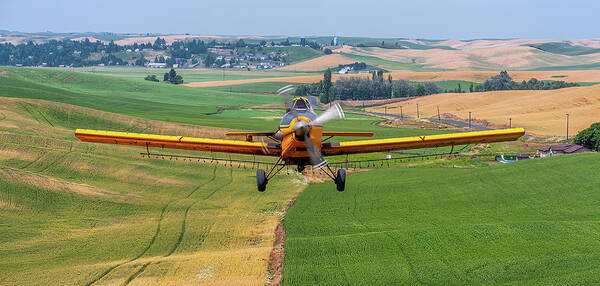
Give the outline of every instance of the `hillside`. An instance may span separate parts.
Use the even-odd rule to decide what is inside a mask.
[[[149,119],[207,126],[228,127],[237,123],[237,128],[250,128],[258,126],[259,121],[251,122],[235,116],[212,116],[225,108],[236,108],[264,104],[280,104],[284,102],[285,98],[273,95],[234,93],[216,90],[204,90],[147,81],[71,72],[63,70],[0,67],[0,95],[8,97],[38,99],[70,104],[93,109]],[[265,124],[261,119],[260,123]]]
[[[176,285],[230,283],[241,285],[264,284],[267,278],[267,264],[273,241],[273,233],[285,205],[305,185],[294,176],[279,176],[270,183],[273,189],[266,193],[257,193],[252,169],[177,161],[139,158],[143,148],[82,143],[73,136],[73,129],[78,127],[203,136],[222,134],[223,130],[154,121],[102,112],[69,105],[28,99],[0,98],[0,254],[0,284],[15,285],[68,285],[163,284]],[[180,151],[156,151],[174,154]]]
[[[446,49],[443,42],[438,43],[430,49],[417,49],[413,48],[397,49],[382,48],[377,46],[369,47],[345,46],[334,51],[340,53],[379,58],[391,62],[407,64],[417,64],[424,68],[444,70],[505,70],[553,69],[553,67],[559,67],[563,69],[598,69],[600,65],[600,49],[586,46],[579,42],[573,45],[569,42],[532,41],[524,40],[517,41],[505,40],[486,41],[474,41],[467,43],[458,41],[452,45],[453,49]],[[409,66],[405,67],[400,66],[394,69],[413,69]]]
[[[317,58],[312,59],[280,68],[277,70],[298,71],[320,71],[324,70],[328,68],[333,68],[339,65],[344,64],[349,64],[357,62],[340,54],[331,54],[329,55],[324,55]]]
[[[285,218],[286,239],[283,281],[285,285],[322,285],[344,283],[360,285],[457,284],[600,284],[600,268],[598,232],[600,228],[599,193],[595,190],[600,181],[596,171],[600,166],[600,154],[580,154],[551,158],[530,160],[490,167],[471,169],[435,168],[431,169],[403,168],[384,169],[349,176],[345,193],[333,192],[330,183],[312,185],[301,194]]]
[[[390,112],[399,113],[399,108],[389,108],[402,105],[404,113],[416,117],[416,105],[419,105],[420,116],[424,118],[437,117],[437,106],[441,113],[450,113],[464,119],[468,119],[468,113],[472,112],[473,118],[484,120],[500,126],[507,125],[510,117],[512,120],[512,126],[521,127],[534,134],[546,135],[565,136],[566,132],[566,113],[570,114],[569,130],[570,136],[574,136],[579,131],[586,128],[591,124],[600,121],[598,105],[600,101],[600,85],[568,88],[555,90],[537,91],[525,91],[521,90],[455,94],[440,94],[423,97],[388,105]],[[381,107],[373,109],[380,112]]]

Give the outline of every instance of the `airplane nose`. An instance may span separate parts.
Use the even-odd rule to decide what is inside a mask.
[[[309,132],[309,126],[307,122],[303,121],[298,121],[294,126],[294,131],[297,137],[302,137]]]

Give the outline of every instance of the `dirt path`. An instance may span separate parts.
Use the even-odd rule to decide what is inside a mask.
[[[285,216],[291,207],[295,206],[296,198],[298,197],[294,197],[290,202],[284,211],[284,215],[275,230],[275,238],[272,250],[269,257],[268,271],[269,275],[266,285],[278,286],[281,285],[283,265],[285,240],[286,234],[284,226],[284,222]]]

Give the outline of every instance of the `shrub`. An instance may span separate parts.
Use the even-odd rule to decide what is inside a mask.
[[[585,147],[593,150],[600,151],[600,122],[598,123],[593,123],[590,127],[579,132],[575,138],[575,143],[581,145]]]

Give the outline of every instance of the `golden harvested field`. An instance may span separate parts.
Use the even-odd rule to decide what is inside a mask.
[[[458,70],[481,69],[491,70],[502,69],[530,69],[553,66],[559,66],[582,65],[600,62],[600,53],[575,56],[570,56],[545,52],[529,46],[522,46],[512,43],[504,43],[496,41],[494,44],[490,43],[477,46],[468,46],[457,50],[435,49],[422,50],[410,49],[387,49],[376,47],[356,47],[346,46],[335,51],[365,56],[370,56],[392,61],[407,63],[412,62],[423,65],[428,68]]]
[[[469,81],[482,82],[492,76],[498,74],[498,71],[456,71],[434,72],[394,71],[393,71],[391,74],[394,79],[402,79],[416,81],[462,80]],[[559,80],[569,82],[600,82],[600,70],[580,70],[578,71],[510,71],[509,73],[515,81],[527,80],[534,77],[540,80]],[[183,85],[194,87],[205,87],[222,86],[263,82],[278,82],[309,83],[316,82],[322,79],[323,75],[309,75],[304,76],[277,77],[235,80],[196,82],[191,82]],[[336,74],[332,74],[332,80],[336,80],[344,77],[368,77],[368,74],[348,74],[344,75]]]
[[[420,118],[429,118],[437,116],[438,105],[441,113],[451,113],[463,119],[467,119],[470,110],[474,119],[485,120],[496,125],[508,124],[509,118],[512,118],[513,127],[523,127],[530,133],[541,135],[564,136],[566,132],[566,113],[570,113],[570,123],[569,132],[571,136],[595,122],[600,122],[600,86],[577,87],[544,91],[502,91],[454,94],[450,93],[427,96],[406,101],[387,105],[389,113],[399,113],[399,108],[389,108],[402,105],[404,114],[416,117],[416,104],[419,104]],[[374,107],[369,110],[380,112],[383,107]]]
[[[356,61],[349,58],[340,54],[329,54],[331,55],[326,55],[313,59],[295,64],[279,68],[279,70],[300,71],[319,71],[324,70],[331,67],[336,67],[341,64],[350,64],[356,62]]]
[[[159,36],[160,38],[165,40],[168,45],[172,44],[174,42],[179,41],[183,41],[187,39],[196,39],[200,40],[217,39],[222,39],[225,37],[217,36],[209,36],[187,35],[168,35],[164,36]],[[150,36],[146,37],[130,37],[115,41],[115,44],[120,45],[131,45],[135,43],[141,44],[142,43],[152,43],[156,40],[157,36]]]

